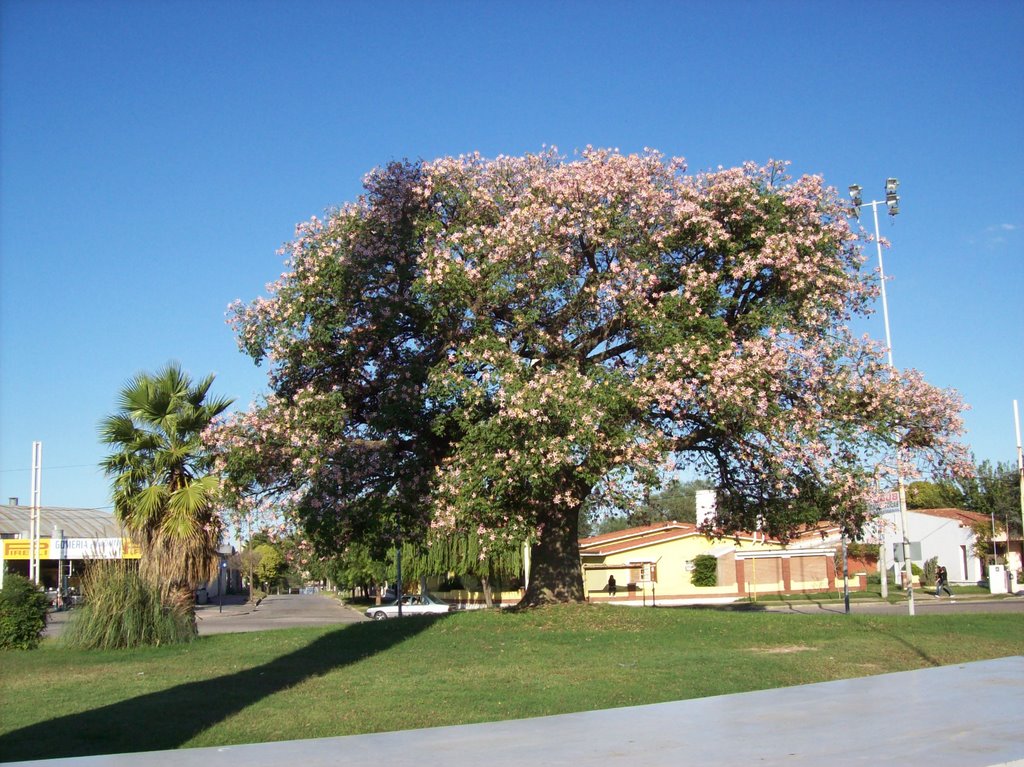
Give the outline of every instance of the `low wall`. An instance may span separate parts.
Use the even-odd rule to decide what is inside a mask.
[[[430,592],[447,603],[455,606],[459,609],[473,609],[487,606],[483,590],[462,590]],[[518,590],[510,591],[500,591],[494,590],[492,594],[492,601],[495,606],[509,607],[518,603],[522,597],[522,592]]]

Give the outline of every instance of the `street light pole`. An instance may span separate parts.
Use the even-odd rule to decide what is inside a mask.
[[[891,217],[899,213],[898,179],[890,177],[885,182],[886,195],[884,200],[875,200],[865,203],[861,197],[861,187],[857,185],[850,185],[849,190],[853,203],[855,216],[859,218],[859,210],[864,207],[872,207],[876,247],[879,266],[879,274],[888,362],[891,375],[897,375],[893,360],[893,349],[891,339],[883,258],[878,217],[878,206],[885,204]],[[906,489],[904,484],[899,452],[897,450],[896,463],[896,472],[902,535],[902,544],[907,588],[909,616],[915,615],[915,608],[912,565],[910,557],[910,544],[908,531],[906,497]]]
[[[1014,398],[1013,407],[1015,424],[1019,490],[1020,494],[1020,504],[1022,528],[1022,542],[1021,561],[1023,567],[1024,565],[1024,450],[1022,447],[1020,421],[1018,407],[1018,402]],[[1009,547],[1009,525],[1007,525],[1007,542]]]

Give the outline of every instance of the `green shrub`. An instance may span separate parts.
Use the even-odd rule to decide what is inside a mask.
[[[196,637],[195,615],[190,607],[174,607],[164,603],[159,590],[142,579],[135,566],[121,561],[93,562],[83,578],[84,606],[75,609],[61,641],[68,646],[85,649],[112,649],[188,642]]]
[[[847,546],[847,558],[854,559],[864,562],[877,562],[879,558],[879,546],[876,544],[872,544],[860,542],[850,542]]]
[[[936,584],[936,574],[938,567],[938,557],[933,557],[925,562],[923,571],[922,584],[932,586]]]
[[[691,575],[691,581],[693,585],[700,587],[706,587],[717,586],[717,558],[711,555],[703,554],[694,558],[693,562],[694,568]]]
[[[0,591],[0,649],[32,649],[39,645],[45,627],[48,602],[46,596],[39,587],[21,575],[4,573],[3,587]]]

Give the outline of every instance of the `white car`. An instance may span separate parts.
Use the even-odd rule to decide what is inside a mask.
[[[415,615],[436,614],[448,613],[453,609],[451,605],[433,596],[427,594],[421,595],[414,595],[410,594],[401,596],[401,613],[403,617]],[[366,616],[375,620],[382,620],[388,618],[398,617],[398,599],[378,606],[372,606],[364,612]]]

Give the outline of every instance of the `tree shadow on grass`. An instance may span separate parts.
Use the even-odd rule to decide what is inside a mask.
[[[893,642],[902,645],[916,655],[929,666],[934,667],[945,665],[934,657],[928,654],[925,650],[888,628],[879,628],[876,624],[872,630],[885,636]]]
[[[325,635],[302,648],[252,668],[135,697],[87,711],[54,718],[0,735],[0,761],[28,760],[179,748],[203,731],[265,698],[315,677],[383,653],[420,633],[445,616],[348,625]]]

